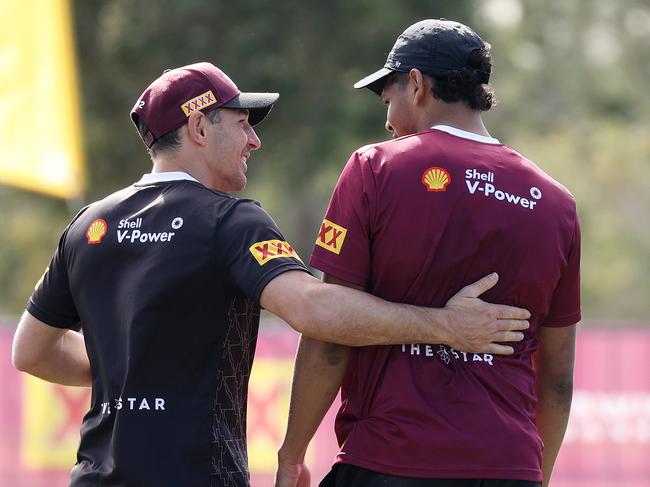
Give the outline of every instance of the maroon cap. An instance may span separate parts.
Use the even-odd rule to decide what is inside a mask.
[[[274,103],[279,97],[279,93],[242,93],[227,75],[211,63],[201,62],[166,71],[148,87],[136,102],[131,112],[131,118],[137,129],[139,120],[143,120],[149,130],[145,133],[139,133],[148,149],[162,136],[183,126],[192,112],[198,110],[206,113],[219,107],[249,109],[249,123],[253,126],[262,121],[270,111]]]

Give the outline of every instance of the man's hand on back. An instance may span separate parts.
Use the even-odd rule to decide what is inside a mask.
[[[504,305],[491,304],[483,301],[478,297],[498,283],[498,275],[493,273],[462,289],[447,302],[444,309],[448,311],[448,320],[446,328],[447,338],[444,343],[459,351],[507,355],[515,352],[512,346],[499,344],[505,342],[520,342],[523,338],[522,330],[526,330],[529,326],[530,313],[525,309]]]

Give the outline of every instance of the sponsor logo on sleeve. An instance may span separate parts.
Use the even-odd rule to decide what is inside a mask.
[[[424,171],[421,180],[422,184],[426,187],[428,192],[445,192],[447,187],[451,182],[451,176],[447,170],[441,167],[430,167]]]
[[[217,103],[217,100],[213,92],[210,90],[202,94],[185,102],[180,107],[188,118],[192,112],[199,110]]]
[[[278,258],[295,258],[303,262],[291,245],[287,241],[273,240],[264,241],[258,242],[250,246],[249,250],[260,266],[264,265],[271,260]]]
[[[315,244],[338,255],[341,251],[347,233],[347,229],[332,222],[324,218]]]
[[[89,226],[86,233],[88,244],[100,244],[103,238],[106,234],[108,229],[108,225],[104,219],[95,219]]]

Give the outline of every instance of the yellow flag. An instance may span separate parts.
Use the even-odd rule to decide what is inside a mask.
[[[84,189],[85,177],[82,156],[78,99],[70,4],[68,0],[0,0],[0,132],[2,139],[0,146],[0,182],[62,198],[70,199],[80,197]]]

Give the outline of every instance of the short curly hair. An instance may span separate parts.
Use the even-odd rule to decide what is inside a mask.
[[[488,84],[492,66],[491,62],[490,45],[486,43],[484,48],[472,51],[467,62],[467,66],[459,70],[434,72],[422,72],[433,80],[432,93],[434,98],[450,103],[462,101],[475,110],[486,111],[496,105],[497,100],[492,87]],[[396,72],[389,76],[386,84],[396,82],[402,84],[408,79],[408,73]]]

